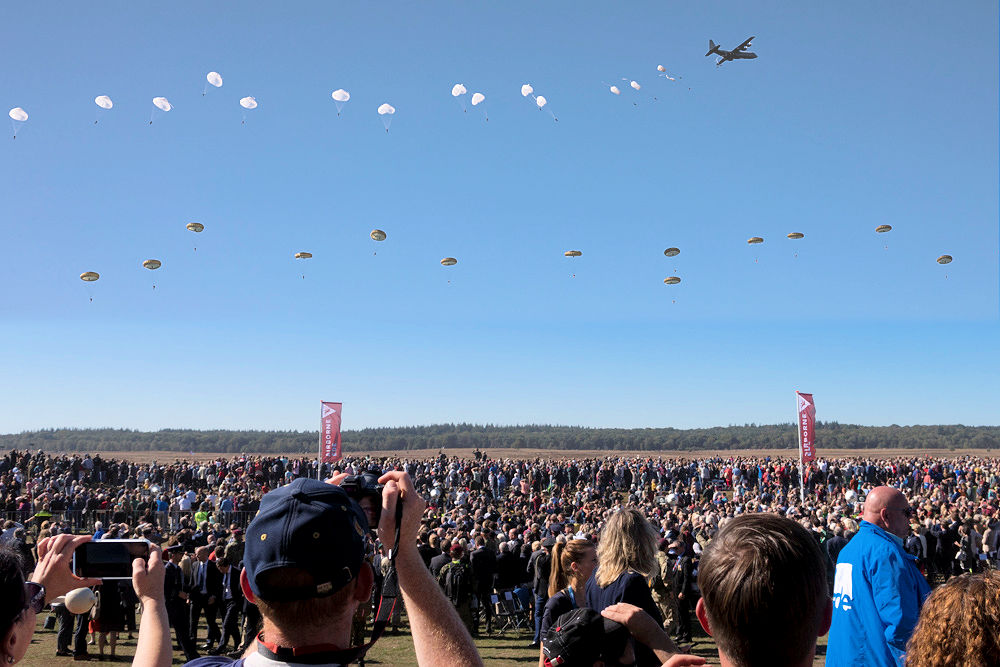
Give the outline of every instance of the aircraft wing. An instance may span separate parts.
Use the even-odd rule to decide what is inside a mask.
[[[752,36],[746,40],[740,45],[733,50],[733,52],[742,52],[747,50],[751,45],[752,40],[756,37]]]

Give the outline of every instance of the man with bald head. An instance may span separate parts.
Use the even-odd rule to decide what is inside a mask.
[[[835,571],[833,602],[834,607],[826,661],[828,667],[847,665],[886,666],[902,664],[906,644],[917,622],[921,607],[930,590],[913,557],[904,550],[903,541],[908,532],[912,510],[906,497],[897,489],[882,486],[874,489],[866,496],[859,531],[840,552]]]

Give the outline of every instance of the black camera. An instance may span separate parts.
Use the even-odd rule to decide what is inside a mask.
[[[380,475],[368,472],[357,475],[350,475],[341,481],[340,486],[348,495],[360,505],[368,520],[370,530],[376,530],[381,516],[382,502],[381,496],[384,485],[377,483]]]

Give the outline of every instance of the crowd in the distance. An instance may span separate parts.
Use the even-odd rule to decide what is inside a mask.
[[[413,550],[462,624],[473,635],[527,622],[537,646],[551,633],[553,624],[565,611],[612,608],[619,602],[631,603],[676,639],[648,639],[672,656],[694,639],[691,625],[704,622],[698,609],[701,560],[728,525],[755,514],[777,515],[797,524],[815,543],[821,556],[823,587],[836,602],[835,625],[845,587],[837,556],[857,533],[872,529],[899,539],[899,553],[909,553],[916,568],[935,583],[961,573],[973,574],[997,566],[1000,460],[982,457],[841,457],[820,459],[804,469],[804,500],[795,459],[734,455],[708,458],[604,456],[583,459],[549,458],[528,460],[490,456],[414,458],[355,456],[317,470],[316,461],[304,458],[243,456],[206,462],[139,463],[87,456],[52,456],[13,451],[0,460],[0,501],[6,523],[1,540],[23,555],[25,572],[32,571],[33,545],[64,532],[144,538],[167,548],[165,603],[181,649],[192,660],[202,651],[239,655],[253,646],[261,618],[241,582],[251,521],[275,491],[303,478],[346,478],[376,494],[355,493],[373,528],[380,520],[370,509],[379,502],[377,478],[389,473],[403,477],[424,506],[413,527]],[[363,545],[376,592],[391,569],[383,532]],[[357,646],[373,624],[371,605],[359,602],[346,646]],[[84,623],[78,620],[72,648],[69,629],[61,633],[60,654],[86,654]],[[664,652],[642,643],[634,647],[638,664],[660,664]],[[99,633],[127,630],[129,615],[113,613],[94,630]],[[631,631],[643,626],[638,612],[617,610]],[[880,487],[894,490],[880,514],[863,514],[879,504]],[[410,627],[420,612],[402,586]],[[136,599],[122,586],[120,607],[135,609]],[[399,604],[385,620],[391,628],[402,623]],[[207,643],[195,646],[199,626],[207,626]]]

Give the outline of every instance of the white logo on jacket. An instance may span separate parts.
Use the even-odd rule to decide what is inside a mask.
[[[848,611],[852,608],[853,593],[852,582],[852,573],[853,567],[851,563],[838,563],[835,572],[833,601],[834,607]]]

